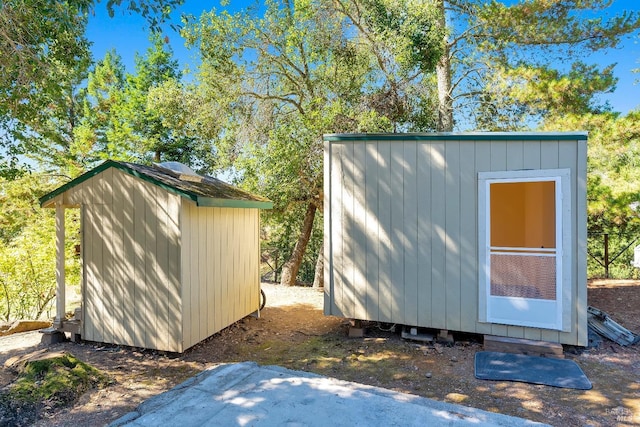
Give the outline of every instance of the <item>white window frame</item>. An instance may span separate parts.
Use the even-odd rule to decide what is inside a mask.
[[[571,186],[571,169],[538,169],[533,170],[478,172],[478,246],[479,266],[478,270],[479,292],[479,321],[484,322],[558,330],[568,332],[571,328],[571,309],[572,305],[571,288],[572,257]],[[490,294],[490,273],[489,269],[491,252],[490,241],[490,184],[498,183],[540,182],[543,181],[556,181],[556,248],[558,252],[556,269],[556,318],[552,321],[545,320],[524,322],[499,320],[491,314],[488,306]]]

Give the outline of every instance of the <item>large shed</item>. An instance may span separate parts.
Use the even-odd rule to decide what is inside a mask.
[[[41,198],[41,207],[56,208],[57,256],[57,291],[55,328],[80,334],[85,340],[177,352],[181,352],[244,317],[259,310],[259,210],[273,207],[270,201],[243,191],[214,178],[198,175],[182,165],[168,164],[149,166],[109,160]],[[69,322],[65,318],[64,232],[64,208],[79,208],[81,213],[82,302],[80,318]]]
[[[587,134],[578,133],[449,133],[427,134],[325,134],[324,158],[325,196],[325,314],[357,319],[421,327],[545,341],[584,346],[587,342],[586,226],[586,172]]]

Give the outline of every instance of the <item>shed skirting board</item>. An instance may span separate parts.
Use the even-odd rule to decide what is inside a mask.
[[[482,134],[452,134],[327,135],[324,142],[325,206],[325,314],[364,320],[579,345],[587,345],[586,286],[586,133],[505,134]],[[569,171],[568,192],[570,200],[567,226],[572,237],[565,250],[570,251],[570,265],[565,266],[570,277],[565,296],[573,302],[567,312],[563,312],[563,331],[521,326],[480,322],[478,279],[484,264],[478,261],[478,173],[527,170],[565,169]]]

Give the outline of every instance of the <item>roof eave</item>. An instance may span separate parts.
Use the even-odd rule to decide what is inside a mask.
[[[196,201],[197,206],[202,207],[214,207],[237,208],[248,208],[269,209],[273,209],[273,202],[266,200],[245,200],[225,199],[205,197],[198,197]]]
[[[442,132],[440,133],[371,133],[335,134],[327,134],[323,135],[323,139],[330,142],[337,141],[358,140],[363,141],[372,140],[384,141],[405,140],[457,140],[480,141],[496,141],[507,140],[530,141],[550,141],[567,140],[571,141],[582,140],[586,140],[588,136],[588,132]]]
[[[106,160],[105,162],[93,169],[77,177],[71,181],[49,193],[41,197],[39,200],[41,207],[46,208],[54,207],[56,199],[65,192],[109,168],[113,167],[142,180],[153,184],[167,191],[193,201],[199,206],[220,207],[234,207],[249,208],[272,209],[273,203],[268,200],[249,200],[227,199],[215,198],[200,196],[194,193],[168,185],[150,176],[144,174],[124,164],[110,160]]]

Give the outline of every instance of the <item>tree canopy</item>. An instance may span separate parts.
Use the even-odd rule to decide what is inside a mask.
[[[432,0],[424,3],[433,10],[432,16],[444,31],[442,53],[436,64],[438,99],[438,131],[451,131],[455,128],[482,130],[525,128],[547,110],[557,108],[560,100],[567,109],[571,103],[578,103],[577,108],[584,108],[585,98],[591,99],[594,94],[611,91],[615,85],[610,64],[598,67],[567,58],[581,58],[589,53],[616,47],[623,37],[636,33],[640,26],[640,12],[626,11],[609,15],[611,4],[609,0],[563,1],[531,0],[512,2],[469,0]],[[372,9],[384,20],[389,16],[401,18],[414,2],[406,1],[407,6],[397,10],[388,7]],[[419,67],[432,62],[432,50],[428,50],[422,58],[418,54],[410,56],[409,66]],[[391,25],[380,30],[374,25],[374,30],[402,32],[402,28]],[[396,0],[375,0],[377,4],[398,4]],[[549,97],[549,91],[559,91],[562,95]],[[367,4],[366,0],[353,0],[354,3]],[[558,68],[558,64],[567,64],[569,69]],[[582,96],[571,95],[577,89]]]
[[[0,173],[14,177],[19,165],[18,160],[20,156],[34,157],[38,160],[50,161],[39,156],[43,152],[47,152],[50,145],[56,146],[57,154],[67,151],[77,118],[78,107],[76,97],[79,84],[85,79],[92,61],[89,41],[86,37],[86,25],[91,14],[98,2],[94,0],[75,0],[60,2],[37,0],[10,0],[0,2],[0,96],[3,100],[0,104],[0,149],[5,154],[0,166]],[[175,6],[181,4],[182,0],[147,0],[131,1],[122,6],[122,0],[108,0],[105,5],[112,16],[118,8],[143,15],[151,28],[157,28]],[[60,167],[60,159],[53,159],[52,163]],[[55,116],[56,123],[52,123],[51,116]]]

